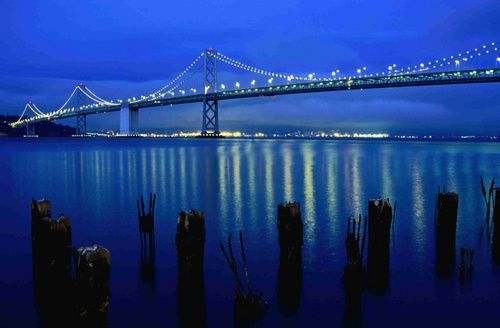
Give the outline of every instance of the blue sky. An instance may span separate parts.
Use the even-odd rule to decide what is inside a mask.
[[[500,3],[496,1],[312,1],[198,1],[172,2],[152,0],[89,0],[85,1],[51,0],[7,1],[0,14],[0,50],[0,94],[3,100],[0,106],[0,113],[20,114],[28,101],[33,101],[44,112],[59,109],[78,82],[83,83],[101,97],[109,100],[124,99],[154,92],[177,76],[205,49],[210,47],[244,63],[273,72],[306,76],[314,72],[316,77],[330,77],[331,71],[340,70],[339,74],[354,75],[357,69],[365,67],[367,73],[386,72],[388,65],[409,66],[446,57],[500,41]],[[500,84],[490,84],[387,89],[284,96],[274,98],[224,101],[219,104],[221,129],[226,130],[273,131],[331,129],[356,132],[491,134],[500,134],[499,95]],[[140,110],[140,127],[142,131],[172,131],[176,129],[196,130],[201,128],[201,103]],[[228,66],[219,65],[219,82],[231,86],[237,81],[246,86],[255,77]],[[117,113],[88,116],[88,130],[118,130],[119,118]],[[463,69],[494,67],[500,52],[493,53],[463,64]],[[66,119],[59,122],[74,126],[76,119]],[[452,65],[442,69],[450,70]]]

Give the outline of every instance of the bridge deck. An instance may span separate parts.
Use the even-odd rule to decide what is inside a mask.
[[[303,83],[252,88],[219,92],[215,93],[194,95],[133,102],[129,106],[134,109],[200,102],[204,101],[205,97],[210,100],[224,100],[245,98],[307,93],[367,89],[419,86],[446,85],[458,84],[496,82],[500,82],[500,69],[480,69],[456,72],[421,73],[390,76],[347,78],[334,80],[310,81]],[[12,126],[21,126],[48,120],[60,119],[85,114],[95,114],[120,110],[121,104],[107,106],[97,105],[78,110],[74,109],[69,109],[12,123]]]

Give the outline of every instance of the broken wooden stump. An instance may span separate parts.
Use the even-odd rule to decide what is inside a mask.
[[[181,326],[188,327],[201,327],[205,326],[206,318],[206,312],[204,282],[203,276],[204,256],[204,244],[206,239],[204,212],[198,211],[193,209],[187,212],[181,211],[178,216],[176,240],[176,245],[178,257],[178,279],[177,304],[178,314]]]
[[[383,293],[387,289],[389,281],[389,260],[390,238],[392,219],[393,215],[392,211],[392,207],[388,199],[373,199],[369,200],[368,209],[368,233],[369,237],[368,248],[368,286],[372,291]]]
[[[83,327],[108,327],[108,309],[110,301],[110,252],[106,249],[98,245],[94,244],[92,246],[76,248],[73,249],[75,265],[75,276],[74,280],[75,288],[75,303],[78,326]]]
[[[142,194],[140,198],[140,204],[138,199],[137,202],[137,206],[139,226],[141,243],[141,261],[148,263],[154,262],[154,238],[155,234],[154,229],[154,210],[156,199],[156,194],[150,193],[150,197],[149,202],[148,211],[146,214],[144,200]],[[149,236],[149,244],[147,241]]]
[[[240,243],[247,287],[247,292],[244,288],[239,277],[231,243],[231,233],[228,237],[228,244],[230,259],[221,241],[220,243],[220,247],[236,280],[235,301],[234,315],[236,322],[253,322],[262,320],[264,314],[268,307],[268,304],[263,295],[256,290],[253,290],[250,285],[249,277],[243,241],[242,233],[240,231]]]
[[[495,190],[494,185],[495,181],[494,177],[492,180],[488,191],[488,195],[487,195],[482,176],[481,175],[480,180],[483,197],[485,201],[486,209],[486,220],[489,221],[490,217],[491,201],[493,197],[493,191]]]
[[[493,233],[492,252],[493,260],[496,262],[500,262],[500,188],[496,188],[495,191],[494,205],[493,218]]]
[[[287,202],[278,205],[278,221],[277,223],[279,235],[280,256],[280,260],[293,261],[295,257],[301,257],[302,253],[303,239],[303,224],[300,209],[300,203],[296,202]]]
[[[459,197],[458,194],[451,192],[447,192],[443,189],[442,193],[438,191],[436,206],[436,268],[438,275],[444,278],[451,276],[454,272],[455,260],[455,249],[456,229]]]
[[[178,216],[176,240],[176,245],[178,257],[178,272],[180,277],[197,277],[202,279],[203,275],[204,248],[205,238],[205,221],[203,212],[192,209],[187,212],[181,211]]]
[[[70,219],[61,214],[58,218],[51,218],[51,206],[50,201],[45,199],[38,201],[32,199],[31,210],[32,218],[31,222],[32,232],[32,250],[33,276],[35,299],[37,303],[43,311],[46,317],[46,325],[57,325],[64,322],[70,317],[71,279],[71,252],[72,242],[71,223]]]
[[[342,278],[344,285],[344,290],[349,293],[360,293],[366,288],[366,269],[363,265],[363,255],[365,244],[367,221],[366,216],[364,221],[363,236],[360,236],[361,228],[362,225],[361,214],[357,223],[357,231],[356,228],[356,220],[352,218],[352,232],[351,229],[351,217],[348,218],[348,230],[345,242],[347,257],[347,263],[344,267],[344,274]]]
[[[466,277],[470,285],[472,283],[473,263],[474,249],[469,250],[461,247],[460,266],[459,270],[460,272],[459,280],[461,285],[463,286]]]
[[[367,221],[365,216],[363,227],[363,236],[360,235],[362,223],[361,214],[356,224],[356,220],[349,217],[348,222],[347,236],[345,240],[345,244],[347,257],[347,263],[344,267],[344,274],[342,278],[345,293],[344,324],[347,327],[356,327],[361,315],[361,295],[366,287],[366,269],[363,265],[363,255],[365,244]],[[351,228],[351,221],[352,223],[352,231]]]
[[[280,264],[278,274],[278,310],[285,315],[292,315],[296,313],[298,309],[302,287],[302,257],[303,235],[303,224],[300,209],[300,204],[297,202],[286,202],[278,205],[278,217],[277,224],[279,237],[280,255]]]

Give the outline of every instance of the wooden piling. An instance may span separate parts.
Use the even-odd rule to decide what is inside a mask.
[[[72,243],[71,220],[62,214],[57,218],[51,218],[51,206],[50,201],[45,199],[38,201],[32,199],[31,210],[32,218],[31,222],[32,232],[32,251],[33,277],[35,297],[36,302],[45,315],[45,321],[47,325],[57,325],[62,323],[70,317],[71,309],[70,305],[71,291],[71,253]]]
[[[141,244],[141,261],[151,265],[154,261],[154,239],[155,235],[154,226],[154,210],[156,199],[156,194],[150,193],[148,208],[148,212],[146,214],[144,200],[142,195],[141,195],[139,204],[139,198],[137,201],[137,207],[139,227]],[[149,243],[147,242],[149,238]]]
[[[206,239],[204,212],[198,211],[193,209],[187,212],[181,211],[178,216],[176,240],[176,245],[178,257],[178,276],[177,307],[179,320],[182,327],[204,327],[206,324],[206,311],[204,281],[203,277],[204,255],[204,244]]]
[[[76,248],[73,248],[75,265],[75,299],[78,327],[108,327],[108,309],[110,301],[110,252],[103,247],[93,244],[92,246]]]
[[[466,277],[468,282],[470,285],[472,282],[473,265],[474,249],[469,250],[462,247],[461,247],[460,252],[460,256],[459,279],[460,283],[463,287]]]
[[[363,251],[365,242],[367,222],[367,218],[364,219],[364,225],[360,214],[358,222],[358,229],[356,234],[356,220],[349,217],[348,220],[348,229],[347,236],[345,240],[345,244],[347,257],[347,263],[344,267],[344,274],[342,278],[344,285],[344,290],[348,293],[360,293],[366,288],[366,269],[363,265]],[[360,236],[360,232],[363,225],[363,237]],[[352,231],[350,230],[351,224],[352,220]]]
[[[204,246],[205,240],[205,221],[203,212],[192,209],[187,212],[181,211],[178,216],[176,240],[176,245],[178,257],[178,265],[179,275],[182,276],[203,277]]]
[[[387,288],[389,280],[389,260],[390,238],[392,219],[392,207],[388,199],[373,199],[369,200],[368,209],[368,234],[369,238],[368,247],[368,286],[372,291],[384,293]]]
[[[285,315],[292,315],[297,312],[300,301],[300,297],[302,289],[302,257],[303,235],[303,224],[300,209],[300,204],[297,202],[288,202],[278,205],[278,213],[277,224],[279,237],[280,253],[280,265],[278,271],[278,310]]]
[[[492,252],[493,260],[498,263],[500,262],[500,188],[496,188],[495,191],[494,207],[493,216],[493,233]]]
[[[361,317],[361,295],[366,287],[366,269],[363,265],[363,254],[365,242],[367,223],[367,218],[365,217],[363,222],[360,214],[357,224],[355,219],[348,218],[348,229],[345,243],[347,259],[347,263],[344,267],[344,274],[342,278],[344,285],[345,296],[344,321],[344,326],[349,327],[356,327]],[[363,236],[360,235],[362,225],[363,227]],[[352,223],[352,231],[351,228],[351,221]]]
[[[239,325],[240,323],[261,321],[265,312],[268,308],[268,304],[260,291],[260,293],[256,290],[251,288],[248,272],[242,233],[240,230],[240,243],[245,274],[245,278],[247,287],[247,292],[242,284],[237,271],[236,261],[234,255],[231,243],[231,233],[228,237],[228,241],[229,257],[221,241],[220,243],[220,247],[236,280],[235,301],[234,315],[235,319],[235,325]]]
[[[457,193],[443,191],[437,195],[436,212],[436,268],[438,275],[444,278],[451,276],[453,274],[455,263],[455,248],[456,230],[459,196]]]
[[[279,235],[280,259],[287,260],[293,260],[294,257],[299,257],[301,258],[303,242],[303,223],[302,221],[299,202],[287,202],[278,205],[278,221],[277,223]]]

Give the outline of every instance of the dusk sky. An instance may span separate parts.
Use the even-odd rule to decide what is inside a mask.
[[[204,49],[212,48],[238,61],[267,71],[299,76],[332,77],[331,72],[339,69],[339,76],[356,75],[356,70],[365,68],[367,74],[387,71],[389,64],[404,67],[455,56],[500,41],[500,2],[496,0],[466,1],[462,0],[446,1],[307,1],[289,0],[221,1],[99,0],[76,1],[60,0],[16,0],[3,3],[0,19],[0,94],[2,98],[0,114],[20,115],[26,103],[33,100],[43,112],[58,110],[78,83],[83,83],[101,98],[113,100],[137,97],[157,91],[183,71]],[[223,101],[219,103],[220,130],[243,131],[338,130],[348,132],[374,132],[434,134],[500,134],[499,96],[500,83],[468,85],[421,87],[335,92]],[[139,125],[141,131],[201,130],[202,105],[198,103],[140,110]],[[257,76],[219,64],[219,82],[232,87],[237,80],[244,88]],[[88,116],[88,131],[119,129],[119,113]],[[462,69],[497,67],[500,51],[491,51],[461,64]],[[76,126],[76,118],[57,121],[63,124]],[[446,71],[456,68],[454,63],[440,69]],[[198,87],[203,88],[201,78]]]

